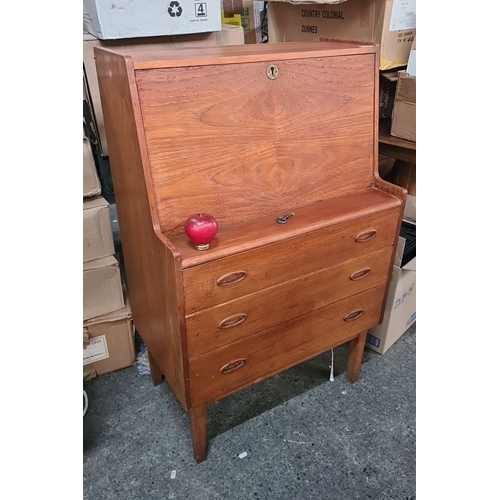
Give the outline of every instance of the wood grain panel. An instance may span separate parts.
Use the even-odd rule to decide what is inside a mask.
[[[110,166],[113,179],[113,183],[128,290],[134,323],[160,369],[184,408],[188,407],[188,389],[185,383],[185,339],[181,339],[178,312],[180,300],[176,285],[181,276],[176,268],[175,258],[159,228],[153,197],[148,196],[151,189],[151,180],[148,172],[140,119],[136,90],[133,84],[133,70],[129,61],[106,51],[95,49],[95,58],[108,142]]]
[[[374,119],[373,56],[365,55],[354,58],[345,56],[294,61],[279,61],[279,76],[271,81],[265,72],[269,62],[138,71],[136,75],[151,169],[161,227],[167,236],[181,233],[186,216],[199,211],[212,213],[224,225],[253,218],[293,204],[300,197],[303,203],[308,204],[330,197],[334,186],[337,195],[369,187],[372,180]]]
[[[186,329],[189,358],[196,357],[246,337],[254,333],[305,314],[385,282],[387,278],[387,269],[391,263],[392,247],[389,246],[382,250],[345,263],[318,271],[253,294],[213,307],[191,315],[186,318]]]
[[[202,265],[184,270],[184,283],[186,315],[242,296],[315,271],[343,261],[348,257],[355,258],[383,248],[391,247],[394,237],[393,232],[399,216],[399,207],[391,210],[376,213],[353,221],[331,226],[309,233],[301,237],[290,238],[249,251],[243,252]],[[243,270],[248,274],[242,281],[230,286],[217,286],[217,279],[225,274]],[[360,243],[355,241],[356,235],[376,228],[376,236],[371,240]]]
[[[193,405],[214,401],[246,386],[256,382],[356,337],[359,333],[376,325],[384,294],[385,284],[349,298],[241,340],[194,359],[190,359],[190,368]],[[363,313],[359,318],[352,321],[345,321],[344,316],[363,308]],[[233,362],[237,368],[224,373],[220,372],[221,368]]]
[[[196,250],[185,234],[168,239],[180,256],[183,269],[206,263],[244,251],[255,249],[263,245],[274,243],[324,229],[330,226],[339,225],[368,217],[374,214],[395,209],[402,210],[401,201],[396,197],[385,193],[377,189],[369,189],[364,191],[358,192],[340,197],[332,197],[312,205],[304,206],[286,207],[282,211],[227,226],[219,226],[218,234],[210,244],[209,250],[205,251]],[[291,211],[296,215],[289,218],[287,224],[277,224],[277,218]]]

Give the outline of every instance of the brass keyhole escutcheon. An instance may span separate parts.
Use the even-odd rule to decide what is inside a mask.
[[[267,68],[267,75],[269,79],[273,80],[277,78],[278,74],[278,70],[277,66],[273,65],[269,65]]]

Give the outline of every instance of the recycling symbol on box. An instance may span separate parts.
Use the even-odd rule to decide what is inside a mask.
[[[181,16],[182,12],[182,8],[179,3],[178,1],[174,0],[172,1],[171,1],[169,6],[168,8],[168,12],[171,17],[177,17]]]

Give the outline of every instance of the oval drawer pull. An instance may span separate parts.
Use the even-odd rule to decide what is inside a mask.
[[[222,329],[229,328],[236,326],[244,322],[247,316],[245,313],[239,313],[226,318],[220,322],[218,326]]]
[[[377,230],[375,229],[371,229],[360,233],[355,237],[355,241],[360,243],[368,241],[372,239],[376,236],[377,232]]]
[[[365,268],[358,271],[353,272],[350,276],[349,279],[355,281],[361,279],[367,276],[371,272],[371,268]]]
[[[246,358],[239,358],[228,363],[221,367],[219,371],[222,374],[226,374],[236,370],[242,367],[246,362]]]
[[[357,319],[363,315],[364,311],[363,309],[358,309],[344,316],[344,321],[349,322],[349,321],[353,321]]]
[[[218,286],[226,286],[237,283],[241,281],[247,276],[247,272],[243,270],[226,274],[218,278],[216,282]]]

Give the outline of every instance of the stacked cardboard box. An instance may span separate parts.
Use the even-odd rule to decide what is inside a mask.
[[[414,37],[412,43],[407,64],[403,67],[385,71],[380,71],[379,91],[380,95],[380,102],[379,115],[380,119],[388,119],[390,122],[390,134],[396,137],[404,139],[409,141],[416,142],[416,37]]]
[[[119,264],[116,258],[111,224],[109,203],[102,196],[93,154],[88,138],[84,137],[83,170],[83,306],[84,362],[84,380],[134,364],[135,358],[131,310],[125,299],[122,276]]]
[[[83,319],[85,320],[120,309],[125,306],[123,294],[121,273],[118,261],[115,256],[115,250],[110,217],[109,204],[101,195],[83,199]]]
[[[416,34],[416,0],[273,0],[268,2],[267,11],[269,42],[306,41],[316,41],[332,39],[351,40],[363,42],[376,42],[380,44],[380,71],[401,67],[407,64],[412,42]]]
[[[83,26],[85,30],[102,40],[179,35],[197,33],[217,32],[221,30],[220,0],[205,0],[188,5],[184,2],[175,0],[137,0],[133,1],[127,0],[83,0]]]
[[[244,44],[264,43],[268,40],[263,39],[262,27],[265,10],[265,1],[243,0],[223,0],[222,21],[228,25],[241,26],[244,31]]]
[[[407,67],[403,70],[398,71],[397,76],[397,82],[395,91],[393,108],[392,112],[391,135],[414,142],[416,142],[416,39],[414,40]]]
[[[91,318],[83,322],[83,362],[84,380],[86,380],[133,365],[136,359],[136,353],[134,341],[135,328],[133,322],[130,306],[126,300],[124,307],[103,315]]]

